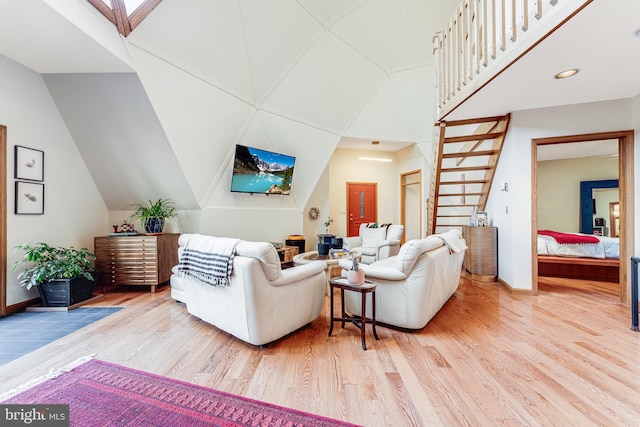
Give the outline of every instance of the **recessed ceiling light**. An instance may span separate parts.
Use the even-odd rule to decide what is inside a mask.
[[[562,79],[567,78],[573,76],[579,72],[579,69],[577,68],[573,68],[575,69],[571,69],[563,71],[559,73],[554,76],[555,79]]]

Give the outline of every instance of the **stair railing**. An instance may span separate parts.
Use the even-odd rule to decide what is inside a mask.
[[[433,39],[438,91],[438,117],[441,118],[475,90],[488,81],[557,27],[561,23],[575,14],[593,0],[463,0],[443,30],[435,34]]]

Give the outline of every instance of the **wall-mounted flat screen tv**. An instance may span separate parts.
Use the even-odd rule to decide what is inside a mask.
[[[236,145],[231,187],[231,192],[249,193],[278,194],[286,195],[290,194],[295,161],[295,157],[241,145]]]

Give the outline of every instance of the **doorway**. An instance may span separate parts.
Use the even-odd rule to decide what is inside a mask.
[[[423,235],[422,204],[422,170],[415,170],[413,171],[401,174],[400,179],[401,185],[400,223],[405,226],[404,232],[402,236],[401,243],[402,244],[409,240],[416,239],[421,239]]]
[[[0,281],[0,317],[7,315],[6,286],[6,282],[7,240],[6,236],[7,226],[7,172],[6,168],[7,162],[7,131],[6,126],[0,125],[0,258],[1,262]]]
[[[377,183],[353,183],[347,182],[347,237],[359,236],[359,228],[362,223],[377,222]]]
[[[538,183],[538,147],[544,145],[586,142],[613,139],[617,140],[618,147],[619,199],[620,248],[619,267],[619,280],[620,300],[625,303],[629,303],[631,286],[629,270],[629,260],[635,246],[634,239],[634,168],[633,160],[634,156],[633,142],[635,133],[631,130],[623,131],[578,135],[532,139],[532,240],[532,292],[535,296],[538,292],[538,260],[537,249],[538,213],[537,191]]]

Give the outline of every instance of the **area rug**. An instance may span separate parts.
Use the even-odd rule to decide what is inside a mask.
[[[0,318],[0,366],[5,364],[54,341],[119,311],[123,307],[82,307],[67,311],[37,312],[20,312]]]
[[[60,404],[69,405],[69,421],[71,426],[169,426],[173,427],[218,426],[306,426],[314,427],[329,426],[355,426],[352,424],[238,396],[204,387],[121,366],[89,357],[87,357],[20,388],[0,395],[0,405],[14,404],[53,405]]]

